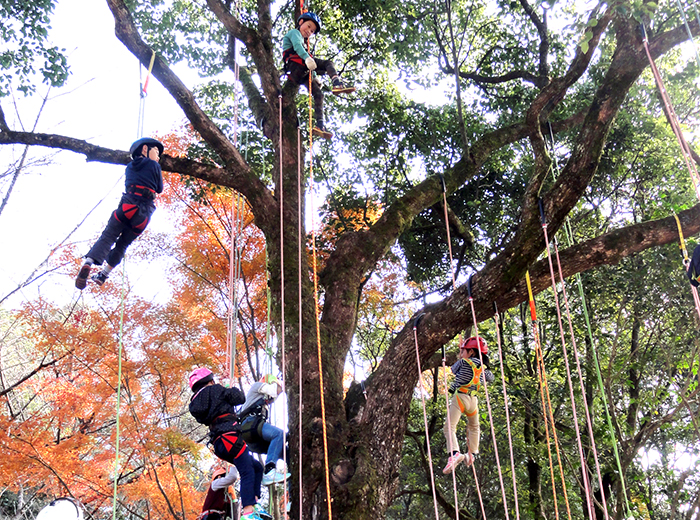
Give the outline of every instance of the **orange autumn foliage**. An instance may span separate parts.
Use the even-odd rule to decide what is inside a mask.
[[[230,233],[238,218],[231,220],[232,193],[188,182],[173,174],[165,174],[166,192],[159,201],[159,213],[176,216],[172,219],[173,234],[163,237],[149,231],[137,242],[144,258],[135,249],[136,263],[167,254],[174,265],[168,277],[173,297],[161,305],[138,297],[126,279],[123,328],[120,336],[121,276],[116,273],[105,286],[78,300],[76,305],[60,306],[45,300],[30,301],[12,314],[19,363],[11,369],[2,365],[3,411],[0,415],[0,484],[13,491],[32,490],[48,497],[71,495],[83,501],[89,514],[98,519],[111,516],[117,441],[116,416],[120,337],[122,344],[119,416],[118,505],[124,516],[165,519],[195,518],[201,507],[209,478],[206,470],[212,458],[200,442],[208,433],[188,413],[187,407],[191,393],[186,380],[193,367],[208,366],[223,379],[226,372]],[[266,284],[264,242],[252,224],[249,210],[242,204],[242,224],[236,236],[241,265],[237,297],[241,305],[237,329],[237,377],[245,377],[256,347],[265,346]],[[169,154],[184,153],[194,135],[163,137]],[[74,276],[80,261],[74,249],[66,249],[56,261],[58,265],[70,260],[70,274]]]

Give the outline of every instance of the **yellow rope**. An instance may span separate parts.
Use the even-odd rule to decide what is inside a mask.
[[[325,475],[328,515],[329,520],[332,520],[332,514],[330,484],[330,475],[328,458],[327,427],[325,413],[324,386],[323,377],[322,354],[320,332],[320,326],[318,292],[317,259],[313,201],[312,204],[312,259],[314,291],[314,301],[317,344],[321,412],[323,439]],[[308,100],[309,98],[309,144],[310,164],[309,173],[312,196],[311,199],[313,200],[313,188],[314,184],[313,177],[313,138],[312,115],[313,111],[312,102],[312,72],[309,70]]]
[[[681,224],[677,214],[674,213],[674,217],[676,221],[679,234],[680,241],[679,246],[683,255],[683,263],[687,266],[690,261],[688,255]]]
[[[557,458],[560,469],[563,491],[569,520],[571,515],[566,486],[564,478],[563,469],[551,404],[543,356],[541,348],[541,342],[537,325],[536,309],[528,270],[526,273],[526,281],[528,292],[532,323],[533,334],[535,342],[535,348],[537,363],[538,376],[540,383],[540,391],[545,421],[545,429],[553,490],[556,518],[559,518],[556,490],[552,458],[551,453],[548,421],[551,421],[552,431]],[[545,391],[546,393],[546,405],[545,402]]]

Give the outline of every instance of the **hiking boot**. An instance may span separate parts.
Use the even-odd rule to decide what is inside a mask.
[[[443,474],[447,474],[451,472],[455,468],[465,459],[465,455],[460,453],[455,453],[449,457],[446,465],[443,469]]]
[[[280,483],[284,482],[285,478],[285,474],[276,470],[277,469],[273,469],[263,475],[262,482],[262,486],[268,486],[273,484]],[[286,478],[292,477],[290,473],[287,473]]]
[[[335,78],[332,82],[332,93],[335,95],[346,93],[350,93],[355,92],[356,89],[354,87],[345,85],[340,78]]]
[[[326,139],[330,139],[332,138],[332,134],[324,129],[324,125],[322,121],[317,121],[316,124],[312,130],[312,134],[319,137]]]
[[[91,265],[86,263],[87,264],[83,264],[75,280],[75,287],[80,290],[83,290],[86,286],[89,275],[91,269]]]
[[[102,286],[107,280],[109,275],[107,274],[103,271],[99,271],[99,272],[94,274],[89,278],[94,282],[99,286]]]

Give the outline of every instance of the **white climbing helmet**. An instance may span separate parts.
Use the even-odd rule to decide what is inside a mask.
[[[35,520],[83,520],[83,509],[77,500],[69,497],[62,497],[54,500],[40,511]]]

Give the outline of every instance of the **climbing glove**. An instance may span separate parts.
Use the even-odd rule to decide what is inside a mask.
[[[317,67],[317,65],[314,59],[310,56],[305,59],[305,63],[307,67],[310,71],[314,71]]]

